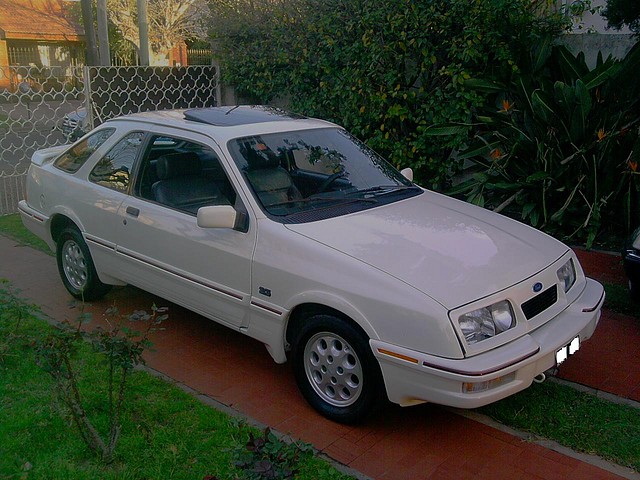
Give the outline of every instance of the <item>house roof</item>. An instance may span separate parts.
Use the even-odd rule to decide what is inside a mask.
[[[75,21],[72,12],[73,2],[62,0],[0,0],[0,39],[24,40],[59,41],[75,41],[84,40],[84,30],[81,24]]]

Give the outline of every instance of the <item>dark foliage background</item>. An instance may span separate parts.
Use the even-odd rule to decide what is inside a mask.
[[[427,1],[393,0],[297,0],[286,2],[233,2],[212,4],[214,23],[211,30],[223,60],[227,82],[235,87],[238,94],[255,103],[268,103],[285,96],[292,111],[339,122],[396,165],[413,168],[418,182],[428,187],[443,188],[459,166],[450,153],[467,138],[464,132],[450,137],[430,138],[424,134],[424,127],[436,123],[471,120],[471,109],[484,104],[484,94],[464,87],[464,80],[474,76],[483,76],[506,82],[518,69],[522,56],[528,55],[529,47],[546,33],[560,31],[561,19],[554,15],[542,15],[537,0],[431,0]]]
[[[212,35],[228,82],[247,103],[285,103],[292,111],[340,123],[398,167],[413,167],[417,184],[450,193],[530,223],[570,242],[590,245],[602,236],[623,237],[639,223],[638,155],[639,82],[634,77],[640,55],[637,50],[624,62],[602,59],[594,69],[587,66],[582,56],[573,56],[566,50],[552,50],[571,17],[550,9],[546,0],[381,0],[377,2],[362,0],[230,0],[212,3]],[[474,165],[474,176],[461,186],[451,184],[463,165]],[[608,13],[616,3],[637,8],[637,1],[609,0]]]

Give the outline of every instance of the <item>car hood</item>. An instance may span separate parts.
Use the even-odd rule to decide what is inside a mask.
[[[357,259],[389,274],[423,292],[450,310],[514,285],[539,272],[563,255],[569,249],[564,244],[537,230],[498,214],[436,193],[425,191],[422,195],[357,213],[304,224],[288,224],[287,228]]]

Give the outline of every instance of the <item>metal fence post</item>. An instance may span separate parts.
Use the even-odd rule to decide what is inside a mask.
[[[89,129],[93,129],[95,125],[94,124],[94,118],[93,111],[91,103],[91,93],[90,66],[83,66],[83,79],[84,91],[86,114],[88,119],[88,123]]]

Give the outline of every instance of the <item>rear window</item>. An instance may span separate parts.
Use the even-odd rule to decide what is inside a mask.
[[[98,131],[92,134],[82,141],[73,146],[59,157],[54,163],[56,167],[66,172],[71,173],[77,172],[92,154],[96,150],[112,135],[115,130],[114,128],[107,128]]]

